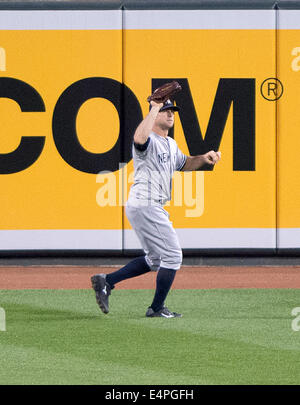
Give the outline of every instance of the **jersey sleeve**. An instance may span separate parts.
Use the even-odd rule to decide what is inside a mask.
[[[147,140],[145,143],[146,144],[138,144],[134,142],[133,143],[133,148],[135,153],[140,157],[145,157],[148,153],[149,150],[151,146],[150,147],[151,142],[151,138],[149,136]]]
[[[176,157],[176,161],[175,168],[176,171],[181,171],[185,164],[187,159],[187,156],[180,150],[177,145]]]

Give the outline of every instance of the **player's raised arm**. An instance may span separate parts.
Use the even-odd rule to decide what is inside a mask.
[[[145,144],[152,130],[157,116],[161,107],[163,107],[163,103],[156,103],[153,101],[151,101],[151,109],[147,116],[144,119],[139,125],[136,130],[134,136],[134,142],[137,144],[141,144],[141,145]]]
[[[194,156],[188,156],[186,160],[184,167],[180,170],[185,171],[190,171],[197,170],[204,166],[205,164],[214,165],[221,159],[221,152],[210,151],[206,153],[206,154]]]

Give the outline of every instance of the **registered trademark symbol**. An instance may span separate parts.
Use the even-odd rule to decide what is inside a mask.
[[[283,92],[283,86],[280,80],[276,78],[268,78],[263,81],[260,88],[261,95],[267,100],[270,101],[275,101],[279,99],[282,96]]]

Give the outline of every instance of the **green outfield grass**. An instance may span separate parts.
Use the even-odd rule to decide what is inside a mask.
[[[6,310],[6,332],[0,332],[0,384],[133,384],[137,385],[168,384],[184,385],[219,384],[300,384],[300,332],[293,331],[291,327],[292,318],[291,309],[300,306],[299,290],[218,289],[214,290],[174,290],[170,293],[167,304],[172,309],[184,314],[184,318],[170,319],[149,319],[144,317],[146,309],[152,298],[153,290],[114,290],[111,297],[111,312],[107,315],[102,314],[95,303],[94,292],[90,290],[0,290],[0,306]]]

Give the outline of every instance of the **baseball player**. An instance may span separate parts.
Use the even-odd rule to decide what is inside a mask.
[[[168,309],[165,305],[165,301],[174,280],[176,273],[181,268],[182,258],[182,252],[177,235],[169,219],[169,214],[163,207],[165,203],[171,199],[172,177],[175,170],[188,171],[200,169],[204,164],[214,165],[219,161],[221,156],[220,152],[210,151],[206,154],[195,156],[186,156],[179,149],[175,141],[168,136],[168,130],[174,126],[174,112],[180,110],[170,99],[163,103],[151,102],[151,110],[135,131],[132,148],[134,168],[134,183],[131,187],[126,207],[126,214],[145,252],[145,256],[138,257],[120,269],[109,274],[97,274],[91,277],[92,285],[96,295],[96,300],[100,308],[106,315],[109,311],[109,297],[116,284],[126,279],[142,275],[150,271],[157,271],[156,288],[153,300],[146,312],[146,317],[161,317],[168,318],[181,317],[182,315]]]

